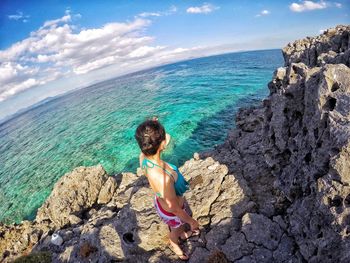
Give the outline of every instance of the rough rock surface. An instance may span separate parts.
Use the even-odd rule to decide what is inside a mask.
[[[290,44],[283,51],[285,66],[277,69],[272,80],[269,84],[270,94],[260,106],[240,110],[236,118],[236,128],[229,133],[225,143],[206,153],[196,154],[179,169],[190,182],[191,190],[185,195],[193,211],[193,216],[203,225],[202,234],[187,241],[185,247],[191,255],[190,262],[347,262],[350,257],[350,70],[350,26],[338,26],[317,37],[300,40]],[[39,210],[35,221],[10,226],[0,225],[0,262],[10,262],[22,255],[45,251],[50,253],[53,262],[165,262],[178,261],[175,255],[166,247],[167,227],[161,223],[153,208],[153,195],[145,177],[140,174],[124,173],[114,176],[108,176],[101,166],[78,168],[61,178],[56,184],[50,196]],[[63,237],[63,243],[60,247],[50,243],[51,235],[56,232]]]
[[[39,209],[37,214],[36,221],[40,222],[44,220],[51,220],[56,227],[61,227],[67,224],[75,224],[81,221],[81,215],[85,209],[89,209],[91,207],[98,201],[98,203],[107,203],[113,194],[115,188],[114,183],[101,166],[97,166],[92,168],[79,167],[68,174],[59,179],[54,188],[50,196],[46,201]]]

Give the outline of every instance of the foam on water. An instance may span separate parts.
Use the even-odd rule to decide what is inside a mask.
[[[138,164],[139,149],[134,139],[134,132],[138,124],[148,117],[157,116],[172,136],[173,142],[163,157],[170,162],[180,165],[197,151],[201,151],[223,142],[228,130],[234,126],[234,116],[238,108],[257,103],[268,94],[267,84],[271,77],[274,69],[282,65],[282,56],[280,50],[268,50],[227,54],[181,62],[156,68],[103,82],[50,101],[0,125],[0,221],[8,223],[34,218],[37,210],[50,193],[55,182],[63,175],[78,166],[89,166],[101,163],[110,175],[123,171],[135,171]]]

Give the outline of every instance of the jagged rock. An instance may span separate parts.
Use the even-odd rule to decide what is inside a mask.
[[[251,191],[248,186],[246,182],[243,178],[237,180],[234,175],[227,175],[221,185],[219,191],[219,195],[214,202],[211,207],[210,213],[211,219],[211,227],[218,223],[222,220],[228,218],[238,218],[242,217],[242,215],[251,210],[255,207],[255,203],[250,200]]]
[[[229,261],[227,259],[225,254],[221,251],[216,250],[216,251],[213,252],[209,257],[207,262],[210,263],[229,263]]]
[[[154,201],[154,194],[150,188],[143,187],[136,192],[132,197],[130,201],[131,207],[135,213],[134,216],[135,219],[134,224],[134,228],[137,224],[138,237],[139,241],[138,246],[143,249],[147,251],[163,248],[165,247],[168,234],[168,229],[166,225],[160,222],[160,220],[154,210],[153,199]]]
[[[213,202],[216,200],[220,193],[221,184],[227,174],[228,170],[226,166],[220,164],[209,157],[205,160],[193,161],[187,161],[184,165],[180,170],[185,174],[186,178],[190,179],[191,191],[187,192],[185,196],[193,212],[193,217],[197,219],[203,226],[210,223],[210,210]],[[202,203],[204,199],[206,202]]]
[[[94,167],[80,167],[75,169],[58,180],[52,192],[49,197],[38,211],[36,218],[36,221],[41,222],[45,220],[51,220],[55,226],[60,227],[70,223],[75,225],[79,220],[75,217],[79,217],[84,210],[92,207],[96,203],[102,187],[109,177],[102,166],[96,166]],[[74,218],[73,222],[69,221]]]
[[[198,262],[206,262],[210,254],[210,252],[206,249],[201,247],[197,247],[191,255],[189,262],[191,263]]]
[[[292,63],[296,63],[301,62],[308,66],[318,66],[322,64],[322,62],[330,64],[340,63],[344,63],[345,65],[350,66],[349,61],[349,53],[345,52],[348,51],[350,47],[349,34],[349,26],[344,26],[340,25],[335,28],[327,30],[322,34],[314,38],[307,38],[300,40],[294,42],[289,44],[283,49],[283,53],[286,67]],[[329,52],[333,59],[324,60],[321,56]]]
[[[251,254],[254,247],[254,245],[253,244],[248,242],[242,232],[232,231],[230,238],[226,240],[225,244],[221,246],[222,251],[224,252],[229,260],[232,261],[238,260],[238,259],[243,257],[243,256]]]
[[[273,250],[277,248],[281,238],[283,232],[282,231],[278,224],[272,221],[268,218],[261,214],[252,213],[248,213],[243,216],[242,221],[242,231],[245,235],[248,241],[257,245],[260,245],[268,249]]]
[[[111,177],[109,177],[102,187],[99,194],[97,202],[99,204],[104,204],[108,203],[111,199],[116,189],[117,185],[115,178]]]

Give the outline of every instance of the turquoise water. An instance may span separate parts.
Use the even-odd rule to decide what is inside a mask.
[[[217,144],[222,143],[228,130],[234,126],[234,116],[239,108],[257,103],[268,94],[267,84],[275,68],[283,64],[281,50],[268,50],[227,54],[181,62],[136,73],[103,82],[55,99],[28,111],[0,125],[0,221],[8,223],[34,218],[37,210],[49,195],[55,182],[63,175],[78,166],[89,166],[101,163],[110,175],[123,171],[135,171],[138,163],[137,159],[139,150],[134,139],[134,132],[138,124],[148,117],[157,116],[173,139],[171,146],[164,155],[165,160],[180,166],[186,159],[191,158],[194,152],[208,149]]]

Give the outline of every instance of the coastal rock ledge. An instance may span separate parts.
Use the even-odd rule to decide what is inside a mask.
[[[208,152],[196,154],[179,169],[190,182],[191,190],[186,196],[195,217],[203,227],[201,235],[190,239],[185,246],[191,255],[189,262],[350,262],[350,35],[350,26],[337,26],[316,37],[303,39],[287,45],[283,50],[285,65],[275,71],[272,81],[268,84],[270,95],[258,106],[240,110],[236,117],[236,128],[230,132],[223,144]],[[0,262],[176,262],[177,260],[166,244],[167,227],[160,222],[153,208],[153,195],[144,176],[139,173],[125,173],[109,176],[101,166],[89,167],[80,167],[65,175],[56,183],[50,196],[38,211],[36,219],[32,222],[24,221],[20,224],[0,225]],[[52,234],[59,234],[63,240],[62,245],[51,244]]]

